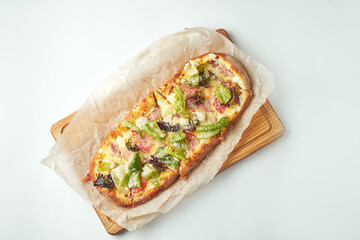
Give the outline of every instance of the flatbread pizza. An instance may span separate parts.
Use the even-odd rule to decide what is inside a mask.
[[[123,207],[134,207],[147,201],[166,188],[178,178],[184,179],[224,137],[229,128],[245,109],[251,98],[250,81],[241,64],[232,57],[224,54],[214,53],[209,53],[190,60],[170,79],[163,85],[143,98],[103,140],[90,165],[90,178],[99,192],[107,196]]]

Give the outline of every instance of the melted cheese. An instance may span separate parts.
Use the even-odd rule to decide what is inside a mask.
[[[141,117],[137,119],[136,122],[136,126],[138,126],[141,130],[142,128],[145,124],[149,122],[149,119],[146,117]]]
[[[197,111],[198,112],[193,112],[194,116],[201,122],[205,122],[206,120],[206,114],[205,112],[201,112]]]
[[[176,117],[175,119],[173,114],[170,114],[166,116],[163,118],[164,123],[165,122],[167,122],[171,125],[175,125],[179,122],[177,122],[177,118]]]
[[[183,127],[187,125],[189,125],[189,120],[185,118],[181,118],[183,117],[179,118],[178,124],[179,123],[181,127]]]
[[[117,136],[116,139],[117,144],[120,149],[125,148],[126,148],[126,139],[125,141],[124,137]]]
[[[202,122],[202,124],[207,125],[207,124],[211,124],[217,122],[219,118],[220,119],[221,118],[221,114],[216,112],[206,112],[206,121]]]
[[[175,97],[175,93],[171,93],[171,94],[167,96],[167,100],[171,103],[174,104],[176,100]]]
[[[171,114],[175,114],[175,111],[173,105],[169,104],[167,100],[160,100],[159,99],[158,104],[160,107],[161,111],[161,115],[163,118]]]

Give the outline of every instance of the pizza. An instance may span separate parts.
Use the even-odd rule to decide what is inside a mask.
[[[166,188],[178,178],[184,179],[223,138],[232,124],[243,112],[251,98],[250,81],[245,71],[239,62],[229,55],[214,53],[209,53],[190,60],[171,78],[163,85],[143,98],[103,140],[90,165],[90,179],[99,192],[114,200],[118,204],[123,207],[134,207],[147,201]]]

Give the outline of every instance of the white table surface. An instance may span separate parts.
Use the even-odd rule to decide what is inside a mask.
[[[170,239],[261,239],[360,239],[360,145],[359,80],[360,42],[360,1],[197,1],[116,1],[0,1],[0,63],[1,145],[0,239]],[[100,81],[118,66],[160,37],[193,26],[227,29],[235,42],[270,69],[276,76],[276,88],[269,99],[286,128],[285,136],[226,171],[167,214],[159,217],[141,229],[116,236],[108,235],[90,205],[81,198],[61,179],[49,169],[39,164],[54,143],[49,129],[53,123],[76,110]]]

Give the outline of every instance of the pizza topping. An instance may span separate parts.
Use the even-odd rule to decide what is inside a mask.
[[[199,107],[200,106],[196,104],[194,100],[195,99],[189,98],[187,99],[186,100],[186,106],[191,110],[197,110]]]
[[[119,166],[111,170],[111,173],[110,173],[116,188],[119,190],[122,188],[121,184],[124,178],[129,171],[128,172],[128,167],[124,165],[119,165]]]
[[[233,96],[233,103],[236,105],[240,105],[240,98],[239,94],[241,94],[241,88],[236,82],[232,88]]]
[[[192,125],[187,125],[183,127],[184,130],[188,130],[188,131],[192,132],[196,130],[196,126]]]
[[[131,133],[134,138],[135,138],[139,137],[139,133],[137,131],[133,130],[131,130]]]
[[[176,86],[173,90],[175,94],[175,110],[177,113],[181,113],[185,108],[185,98],[182,92],[179,87],[180,86]]]
[[[199,107],[200,109],[206,112],[210,112],[211,110],[209,106],[204,103],[205,104],[200,104]]]
[[[119,156],[121,156],[121,152],[117,145],[113,143],[111,143],[110,146],[111,151],[114,155]]]
[[[180,117],[182,118],[179,118],[178,122],[181,128],[183,128],[185,126],[189,125],[189,118],[184,117]]]
[[[128,185],[127,183],[128,187],[128,188],[132,188],[136,187],[137,188],[141,187],[140,176],[140,172],[132,172],[129,178]]]
[[[226,66],[220,65],[219,68],[221,74],[225,76],[233,76],[233,74]]]
[[[193,103],[197,105],[203,104],[204,102],[204,100],[203,100],[201,95],[201,91],[196,91],[192,97],[190,98],[193,99]]]
[[[172,134],[170,140],[171,143],[176,142],[184,140],[186,138],[186,134],[181,132],[176,132]]]
[[[165,152],[165,147],[161,147],[159,148],[158,148],[155,154],[155,158],[156,157],[164,164],[169,168],[174,171],[175,171],[179,164],[179,161],[175,160],[172,156]]]
[[[149,161],[149,165],[150,163],[155,169],[159,171],[163,171],[164,169],[162,163],[159,158],[153,155],[151,155],[151,157]]]
[[[174,149],[168,146],[167,145],[164,149],[164,151],[165,153],[170,155],[171,156],[181,160],[186,160],[186,156],[184,151],[179,149]]]
[[[163,122],[159,121],[161,122],[157,122],[157,124],[161,130],[163,130],[167,132],[177,132],[179,130],[180,124],[172,125],[174,126],[170,125],[171,124],[167,122]]]
[[[156,169],[152,166],[148,164],[146,164],[143,169],[142,174],[141,172],[141,177],[144,178],[149,179],[153,177],[159,177],[159,175],[157,169]]]
[[[224,87],[225,87],[230,91],[232,91],[232,86],[233,88],[232,84],[233,85],[231,81],[227,81],[223,83]]]
[[[132,145],[132,140],[130,139],[126,142],[126,146],[128,150],[134,152],[138,152],[140,149],[137,144]]]
[[[153,121],[159,118],[160,116],[160,107],[158,106],[150,112],[148,116],[148,119],[152,121]]]
[[[225,104],[229,102],[231,99],[232,95],[230,91],[225,87],[221,84],[217,84],[215,88],[215,94],[217,98],[221,104]]]
[[[196,127],[196,130],[200,132],[211,131],[212,131],[226,127],[229,125],[229,118],[227,117],[222,117],[218,122],[211,124],[205,125],[201,125]]]
[[[177,149],[186,150],[188,149],[188,146],[187,139],[182,140],[184,141],[173,142],[172,145],[173,146]]]
[[[215,129],[217,130],[209,131],[199,132],[196,137],[199,139],[206,139],[214,136],[219,134],[221,131],[221,129]]]
[[[197,111],[195,112],[193,112],[195,118],[201,122],[207,121],[206,120],[206,113]]]
[[[106,161],[102,161],[99,166],[98,169],[99,171],[104,172],[111,170],[113,165],[113,162]]]
[[[215,75],[211,73],[208,69],[209,67],[209,63],[207,62],[197,66],[196,69],[195,74],[194,74],[188,79],[187,84],[191,86],[204,86],[210,82],[210,81],[215,79],[216,77]]]
[[[149,119],[146,117],[141,117],[137,119],[136,122],[136,126],[140,128],[140,129],[144,128],[142,127],[149,122]]]
[[[161,130],[159,126],[158,126],[156,122],[149,122],[143,126],[143,130],[146,132],[155,139],[160,140],[160,141],[165,140],[166,134],[163,130]]]
[[[189,78],[187,82],[188,85],[193,86],[199,86],[200,82],[202,79],[199,74],[195,75],[194,75]]]
[[[134,153],[133,158],[129,166],[129,171],[141,171],[142,168],[141,167],[140,155],[139,152],[135,152],[137,153]]]
[[[222,104],[220,103],[217,97],[214,97],[213,100],[213,104],[215,108],[218,112],[222,114],[224,113],[227,106],[228,105]]]
[[[142,133],[140,128],[134,124],[128,121],[121,121],[120,124],[129,128],[132,130],[134,130],[138,132],[140,136],[141,137],[142,137]]]
[[[210,59],[209,63],[212,67],[216,68],[218,64],[215,62],[217,61],[211,60]]]
[[[191,98],[197,91],[200,91],[200,87],[192,87],[185,84],[180,84],[179,87],[184,94],[187,98]]]
[[[196,137],[196,136],[191,133],[187,132],[185,132],[187,138],[188,144],[188,150],[189,152],[195,148],[198,144],[199,142]]]
[[[140,179],[139,175],[141,170],[142,170],[140,158],[140,155],[137,151],[135,154],[134,152],[133,158],[128,168],[128,172],[124,175],[122,180],[121,181],[120,186],[131,188],[134,187],[140,187]]]
[[[154,185],[158,187],[162,186],[160,184],[160,177],[156,177],[158,178],[154,177],[150,179],[150,182]]]
[[[206,99],[203,98],[201,91],[203,90],[198,87],[183,87],[186,97],[186,107],[191,110],[194,111],[200,109],[204,111],[210,111],[210,108],[204,103]]]
[[[181,132],[176,132],[174,133],[173,133],[170,139],[170,141],[175,148],[180,149],[188,149],[188,144],[186,136],[186,134]]]
[[[232,88],[233,94],[233,103],[237,105],[240,105],[240,98],[238,93],[235,87]]]
[[[145,180],[141,182],[141,186],[139,187],[135,187],[131,189],[131,194],[132,194],[142,191],[146,186],[148,181],[145,179]]]
[[[145,134],[144,137],[138,140],[137,144],[141,151],[145,153],[149,153],[151,149],[152,144],[152,140],[153,140],[151,136],[147,134]]]
[[[147,164],[144,168],[142,174],[141,172],[141,177],[150,180],[150,182],[154,185],[158,187],[160,187],[160,182],[159,184],[160,178],[159,174],[157,170],[151,166]],[[144,180],[146,181],[148,180]]]
[[[211,109],[201,101],[196,100],[198,99],[191,98],[187,98],[186,101],[186,105],[190,110],[195,111],[199,109],[200,109],[207,112],[210,111],[211,111]]]
[[[182,126],[182,129],[187,130],[192,132],[196,130],[196,127],[199,122],[199,121],[195,116],[195,118],[188,120],[188,125],[186,125]]]
[[[97,179],[95,180],[94,185],[95,186],[106,188],[112,189],[114,185],[114,183],[110,174],[109,174],[105,176],[103,174],[99,174],[98,176],[97,174]]]

